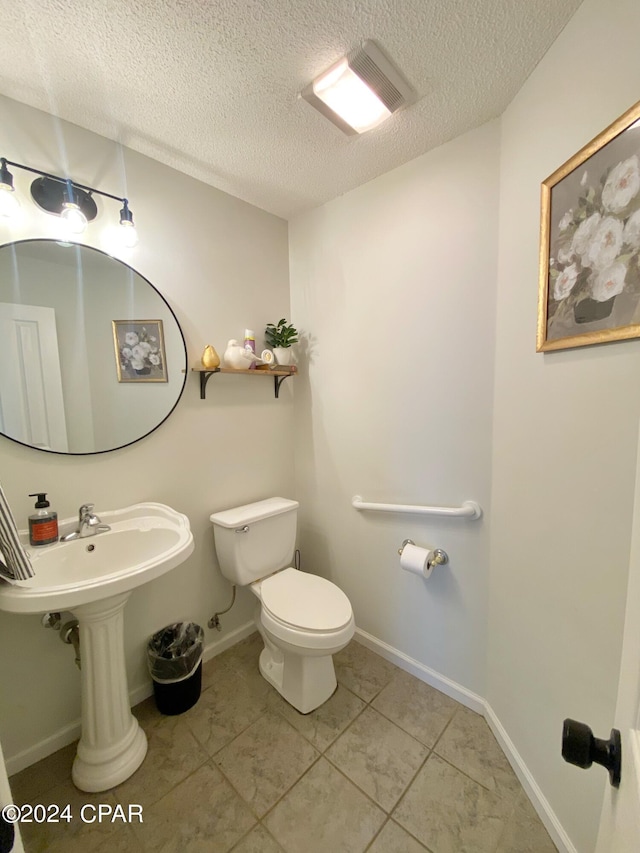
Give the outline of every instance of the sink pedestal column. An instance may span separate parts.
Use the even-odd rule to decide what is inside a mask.
[[[104,791],[124,781],[136,771],[144,759],[147,749],[146,737],[130,709],[125,662],[123,632],[123,611],[130,594],[129,592],[73,608],[79,623],[81,660],[82,732],[72,770],[73,783],[81,790],[88,792]]]

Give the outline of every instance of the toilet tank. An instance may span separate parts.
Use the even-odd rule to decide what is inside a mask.
[[[274,497],[212,514],[210,519],[214,527],[215,548],[222,574],[229,580],[241,586],[247,585],[291,564],[295,548],[298,502],[280,497]]]

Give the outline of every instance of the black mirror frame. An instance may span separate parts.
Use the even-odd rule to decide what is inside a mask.
[[[184,351],[184,376],[182,386],[174,404],[162,420],[147,432],[135,439],[124,444],[102,450],[90,451],[78,453],[40,448],[26,443],[0,432],[0,436],[15,443],[35,451],[64,456],[93,456],[116,451],[130,446],[145,438],[162,426],[176,408],[184,392],[188,374],[188,357],[186,343],[182,328],[174,311],[169,303],[158,289],[143,275],[129,264],[103,250],[81,243],[73,241],[66,241],[76,246],[98,252],[108,258],[122,264],[138,276],[155,291],[166,306],[175,321],[181,338]],[[0,244],[0,250],[23,243],[30,243],[39,242],[56,243],[61,242],[51,238],[27,238]]]

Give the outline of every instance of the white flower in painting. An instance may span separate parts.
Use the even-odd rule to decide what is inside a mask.
[[[132,351],[130,347],[126,346],[122,348],[122,356],[126,359],[130,359],[132,355]]]
[[[623,263],[615,263],[606,269],[593,276],[590,282],[591,284],[592,298],[599,302],[604,302],[619,294],[623,290],[627,268]]]
[[[146,354],[144,355],[149,354],[152,350],[152,348],[150,344],[146,341],[141,341],[138,345],[138,347]]]
[[[592,237],[601,219],[600,214],[596,212],[581,223],[574,235],[572,242],[572,250],[580,256],[584,255],[590,243]]]
[[[559,225],[559,230],[562,232],[566,231],[571,224],[573,220],[573,210],[571,209],[564,214],[560,220]]]
[[[640,247],[640,209],[638,209],[630,216],[625,225],[623,233],[623,242],[635,249]]]
[[[135,358],[131,360],[130,365],[134,370],[140,370],[144,369],[144,362]]]
[[[152,365],[156,366],[160,365],[160,359],[158,355],[154,353],[153,353],[149,356],[149,360]]]
[[[125,336],[125,342],[128,346],[132,347],[138,344],[139,340],[138,335],[134,332],[128,332]]]
[[[554,298],[556,301],[560,301],[568,296],[575,284],[578,276],[578,270],[575,264],[571,264],[569,267],[565,268],[561,274],[556,279],[554,285]]]
[[[588,179],[588,172],[585,170],[581,178],[580,183],[581,186],[584,187],[586,186]]]
[[[563,264],[570,263],[574,258],[574,253],[572,249],[572,245],[573,244],[569,243],[564,245],[558,249],[558,261]]]
[[[583,265],[602,270],[611,266],[617,257],[622,246],[623,224],[619,219],[610,216],[603,218],[595,230],[586,251],[582,256]]]
[[[132,359],[139,361],[144,361],[146,353],[142,343],[137,345],[132,348]]]
[[[620,213],[640,191],[640,166],[637,155],[633,156],[621,162],[611,170],[602,191],[602,202],[605,209],[613,213]]]

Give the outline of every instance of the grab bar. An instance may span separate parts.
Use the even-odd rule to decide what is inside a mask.
[[[474,501],[466,501],[459,507],[441,507],[418,505],[406,505],[363,502],[361,495],[357,495],[352,498],[352,506],[358,510],[367,510],[385,512],[403,513],[457,517],[476,519],[480,518],[482,514],[482,508]]]

